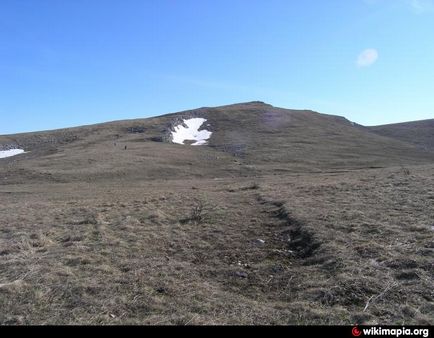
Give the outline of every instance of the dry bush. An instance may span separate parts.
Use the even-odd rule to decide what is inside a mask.
[[[200,200],[196,200],[194,205],[192,208],[189,216],[181,220],[181,224],[192,223],[198,224],[202,222],[204,217],[203,213],[204,207],[204,203]]]

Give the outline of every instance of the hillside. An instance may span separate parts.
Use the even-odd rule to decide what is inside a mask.
[[[307,111],[280,109],[258,101],[221,107],[203,108],[144,119],[121,121],[59,130],[0,136],[0,150],[21,149],[26,152],[0,159],[0,324],[149,324],[153,325],[254,324],[432,324],[434,316],[434,229],[433,186],[434,154],[406,141],[375,134],[371,129],[355,125],[344,118]]]
[[[426,120],[402,123],[368,127],[371,131],[379,135],[385,136],[413,144],[417,146],[422,149],[427,150],[434,151],[434,119],[429,119],[431,120]]]
[[[0,137],[0,148],[22,148],[29,153],[9,159],[11,166],[2,166],[0,170],[7,170],[16,165],[24,172],[41,180],[88,180],[129,177],[146,178],[192,177],[212,177],[224,175],[240,176],[287,172],[318,172],[354,168],[382,167],[429,163],[433,160],[434,154],[418,149],[415,145],[387,137],[376,135],[363,128],[354,125],[344,118],[316,113],[311,111],[301,111],[276,108],[260,102],[254,102],[214,108],[202,108],[153,118],[115,122],[53,131],[12,135]],[[198,117],[206,119],[212,135],[206,147],[190,147],[171,143],[171,131],[185,119]]]

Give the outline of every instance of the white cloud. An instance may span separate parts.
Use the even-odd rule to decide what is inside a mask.
[[[375,49],[366,49],[360,53],[358,57],[356,62],[358,67],[368,67],[374,64],[377,60],[379,55],[377,50]]]

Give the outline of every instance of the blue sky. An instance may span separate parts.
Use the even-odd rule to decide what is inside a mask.
[[[287,108],[312,109],[320,112],[345,116],[354,122],[369,125],[434,118],[434,1],[428,0],[180,0],[0,0],[0,134],[65,127],[122,119],[152,116],[204,106],[212,106],[256,100]]]

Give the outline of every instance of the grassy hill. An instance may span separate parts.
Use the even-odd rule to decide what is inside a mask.
[[[259,102],[203,108],[151,118],[116,122],[52,131],[0,136],[0,148],[22,147],[28,153],[0,160],[0,324],[377,324],[432,324],[434,316],[433,266],[434,258],[433,187],[434,153],[405,140],[377,134],[370,128],[354,125],[344,118],[305,111],[281,109]],[[174,126],[191,117],[204,117],[213,133],[207,146],[173,145],[170,136]]]
[[[3,161],[14,163],[24,171],[42,179],[65,180],[95,180],[127,177],[131,178],[212,177],[224,175],[240,176],[287,172],[316,172],[354,168],[382,167],[429,163],[434,159],[434,153],[423,150],[408,142],[374,134],[367,129],[354,126],[345,118],[321,114],[310,111],[300,111],[277,108],[260,102],[253,102],[214,108],[202,108],[153,118],[113,122],[89,126],[44,132],[23,134],[0,137],[0,145],[21,147],[29,152],[21,157]],[[189,147],[171,143],[170,137],[172,128],[184,119],[199,116],[207,119],[208,127],[213,133],[208,147]]]
[[[431,120],[426,120],[402,123],[370,127],[368,128],[374,133],[406,142],[417,145],[419,148],[432,151],[434,148],[434,119],[429,119]]]

